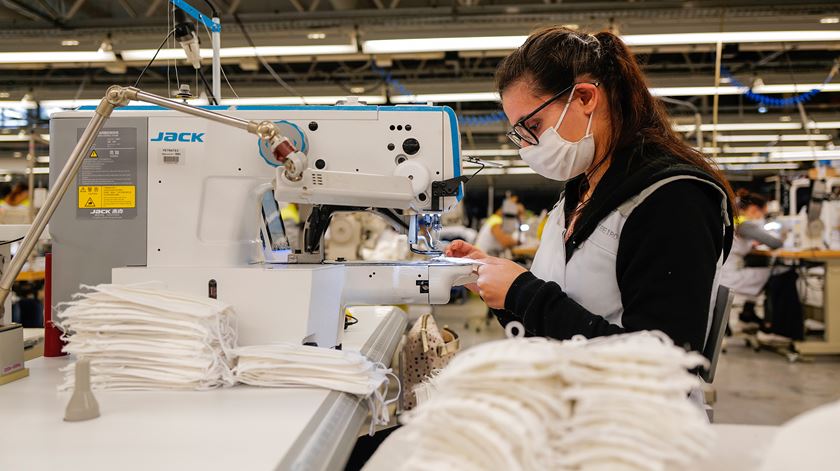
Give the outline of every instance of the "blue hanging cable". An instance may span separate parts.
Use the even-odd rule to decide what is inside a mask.
[[[740,81],[726,68],[722,68],[721,72],[723,76],[729,79],[731,84],[735,87],[743,90],[743,95],[751,101],[765,106],[776,107],[786,107],[808,102],[821,92],[823,87],[830,82],[838,72],[838,64],[836,61],[830,72],[820,86],[803,93],[787,98],[777,98],[767,95],[753,92],[751,88]]]
[[[458,114],[458,120],[460,125],[477,126],[483,126],[506,121],[506,117],[503,111],[497,111],[497,112],[473,115],[466,115]],[[379,67],[374,64],[372,70],[383,78],[386,84],[392,87],[398,94],[408,96],[416,96],[412,92],[396,79],[392,75],[390,72]]]

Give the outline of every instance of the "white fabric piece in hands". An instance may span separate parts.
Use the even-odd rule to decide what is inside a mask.
[[[685,468],[705,454],[714,438],[704,413],[689,400],[686,394],[700,382],[688,371],[706,363],[700,355],[675,347],[670,339],[660,332],[641,332],[588,340],[581,337],[562,342],[540,338],[511,339],[481,344],[463,352],[424,385],[425,399],[417,408],[402,416],[405,426],[390,435],[366,466],[368,470],[392,469],[409,470],[439,469],[582,470],[664,470]]]
[[[278,343],[267,345],[247,346],[236,349],[237,363],[233,371],[237,381],[247,385],[266,387],[317,387],[354,394],[368,401],[372,417],[370,433],[372,435],[376,425],[387,425],[390,419],[388,406],[399,398],[399,392],[394,399],[385,400],[391,376],[400,384],[395,375],[382,364],[372,362],[358,352],[323,348],[287,343]]]
[[[132,285],[112,285],[82,286],[82,291],[73,296],[73,301],[59,305],[56,313],[68,344],[63,349],[69,353],[91,359],[91,386],[95,389],[126,390],[209,389],[233,384],[232,364],[237,335],[234,312],[230,305],[214,299],[191,296],[164,290],[161,283],[144,283]],[[64,368],[65,380],[59,390],[72,390],[74,379],[74,365]]]
[[[484,265],[485,263],[481,261],[474,259],[462,257],[455,257],[439,256],[430,259],[431,262],[443,262],[452,264],[463,265]]]

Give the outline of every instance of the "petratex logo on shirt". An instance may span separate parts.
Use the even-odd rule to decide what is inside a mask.
[[[203,137],[205,133],[187,132],[183,132],[179,133],[175,132],[159,132],[157,136],[150,141],[153,142],[179,142],[194,143],[196,142],[203,143]]]
[[[616,240],[619,238],[619,234],[616,232],[608,228],[602,224],[598,226],[598,230],[603,234],[611,238]]]

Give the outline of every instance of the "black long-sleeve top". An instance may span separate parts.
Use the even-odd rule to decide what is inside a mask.
[[[692,350],[703,351],[711,297],[717,262],[722,250],[727,254],[731,243],[732,231],[723,232],[724,223],[721,208],[721,193],[705,183],[691,180],[678,180],[664,185],[641,203],[629,216],[620,235],[616,264],[616,275],[623,307],[622,326],[611,324],[604,318],[589,311],[567,295],[557,283],[539,279],[530,272],[525,272],[516,279],[507,293],[504,310],[494,311],[502,324],[515,320],[522,322],[528,335],[566,339],[579,334],[589,338],[642,330],[660,330],[669,335],[676,344]],[[574,249],[591,234],[599,221],[625,201],[658,179],[687,171],[677,164],[666,164],[629,174],[627,169],[609,169],[594,193],[588,211],[584,208],[573,234],[566,244],[567,260],[574,256]],[[577,204],[580,181],[567,183],[565,212],[567,217]]]

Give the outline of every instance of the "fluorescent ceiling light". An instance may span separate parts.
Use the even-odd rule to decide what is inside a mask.
[[[306,96],[302,98],[300,97],[268,97],[234,98],[221,100],[221,105],[237,105],[241,106],[254,105],[304,105],[303,98],[310,105],[334,105],[338,102],[348,98],[344,96]],[[381,96],[358,96],[359,101],[372,105],[383,104],[387,101]]]
[[[697,44],[734,43],[797,42],[828,41],[840,41],[840,31],[832,30],[812,30],[810,31],[766,31],[732,32],[679,33],[669,34],[657,34],[625,35],[620,38],[629,46],[685,45]]]
[[[394,103],[458,102],[500,102],[500,95],[495,92],[465,92],[463,93],[448,93],[405,95],[398,95],[391,97]],[[696,87],[652,87],[648,90],[655,96],[710,96],[716,93],[720,95],[738,95],[743,93],[745,89],[731,86],[716,87],[712,86],[698,86]],[[803,93],[815,89],[820,89],[824,92],[840,92],[840,83],[821,84],[816,83],[808,84],[787,84],[765,85],[752,88],[752,92],[766,94]]]
[[[649,89],[652,95],[657,96],[709,96],[717,94],[720,95],[735,95],[742,94],[745,89],[744,87],[724,86],[719,87],[709,86],[698,86],[696,87],[652,87]],[[805,84],[788,84],[766,85],[756,86],[751,89],[753,93],[768,94],[803,93],[815,89],[819,89],[823,92],[840,92],[840,83],[830,83],[826,84],[816,83],[809,83]]]
[[[460,51],[505,50],[517,48],[525,42],[528,36],[519,35],[515,36],[462,37],[436,38],[395,39],[375,40],[368,40],[363,42],[362,51],[367,54],[385,54],[431,52]]]
[[[33,174],[48,174],[49,172],[49,167],[37,167],[31,169]],[[30,169],[28,167],[25,172],[26,174],[30,173]]]
[[[734,156],[721,156],[719,157],[715,157],[714,161],[720,164],[731,163],[756,163],[765,162],[768,160],[764,157],[760,157],[756,156],[752,157]]]
[[[4,101],[0,101],[0,108],[15,109],[33,109],[37,106],[35,102],[27,100],[13,101],[6,100]]]
[[[826,134],[814,134],[810,135],[802,134],[785,134],[779,135],[761,134],[755,135],[724,135],[716,137],[718,142],[778,142],[801,141],[808,141],[809,139],[813,141],[830,141],[833,136]]]
[[[830,160],[840,160],[840,149],[835,150],[821,150],[809,151],[787,152],[770,152],[768,161],[807,161]]]
[[[47,108],[57,108],[74,109],[83,106],[97,106],[101,101],[101,99],[81,99],[75,100],[69,99],[71,100],[44,100],[40,102],[40,106]]]
[[[840,23],[840,18],[836,17],[825,17],[820,19],[820,23],[823,24],[835,24]]]
[[[719,87],[709,86],[698,86],[696,87],[650,87],[649,90],[653,96],[704,96],[713,95],[717,92],[718,95],[735,95],[741,93],[741,89],[731,86],[723,86]]]
[[[809,129],[821,130],[822,129],[836,129],[840,128],[840,121],[828,121],[824,122],[816,122],[818,123],[813,122],[809,123],[808,128]]]
[[[806,146],[778,146],[774,147],[762,146],[748,146],[736,147],[724,146],[722,150],[725,153],[765,153],[776,152],[799,151],[810,151],[812,147]]]
[[[721,165],[723,170],[732,171],[743,171],[766,170],[794,170],[799,168],[799,164],[791,163],[767,164],[762,164],[729,164]]]
[[[769,122],[767,123],[721,123],[717,125],[717,131],[748,131],[771,130],[796,130],[801,129],[801,124],[797,123],[777,123]],[[684,125],[673,125],[674,130],[678,132],[692,132],[696,130],[696,126],[692,124]],[[712,124],[704,124],[700,126],[702,132],[711,132],[716,127]]]
[[[479,150],[462,150],[462,154],[466,156],[482,157],[505,156],[515,156],[519,154],[518,149],[481,149]]]
[[[496,102],[500,101],[500,97],[498,93],[494,92],[472,92],[468,93],[446,93],[432,94],[402,95],[392,96],[392,102],[396,104],[417,103],[436,102],[434,103],[447,102]]]
[[[20,64],[27,63],[54,63],[59,62],[63,63],[74,62],[112,62],[116,61],[116,57],[113,52],[85,51],[41,51],[39,52],[0,52],[0,63],[16,63]]]
[[[322,55],[351,54],[358,52],[355,44],[339,44],[337,45],[278,46],[239,47],[221,48],[220,53],[220,58],[247,58],[259,56],[268,57],[281,56]],[[121,53],[122,58],[127,61],[149,61],[155,54],[155,49],[143,49],[139,50],[126,50]],[[156,60],[186,59],[184,49],[177,49],[163,49],[157,55]],[[212,58],[212,49],[200,49],[201,58]]]
[[[810,30],[808,31],[763,31],[741,32],[717,32],[627,35],[620,37],[629,46],[690,45],[698,44],[733,43],[796,42],[831,41],[840,41],[840,31],[828,30]],[[528,36],[515,35],[509,36],[462,37],[369,40],[363,42],[362,49],[365,54],[387,54],[455,51],[512,50],[522,45]]]
[[[304,103],[300,97],[249,97],[247,98],[233,98],[220,100],[222,105],[303,105]],[[43,107],[48,108],[75,109],[82,106],[94,106],[99,104],[101,100],[97,99],[90,100],[46,100],[41,102]],[[304,96],[306,104],[315,105],[334,105],[339,101],[344,100],[348,97],[342,96]],[[385,98],[380,96],[359,96],[360,101],[370,104],[385,104]],[[191,104],[196,105],[207,104],[206,100],[199,100],[191,101]],[[48,135],[44,135],[46,140],[49,140]]]
[[[39,156],[36,158],[36,162],[39,163],[49,163],[50,161],[50,157],[48,156]]]
[[[30,135],[26,134],[0,134],[0,142],[28,142],[30,139]]]

